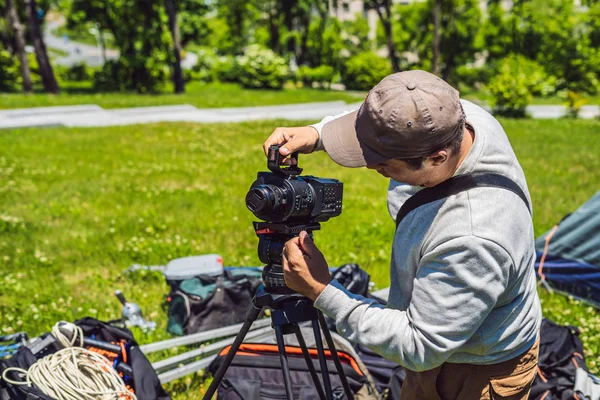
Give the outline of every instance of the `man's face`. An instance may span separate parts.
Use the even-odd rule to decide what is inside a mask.
[[[375,164],[367,165],[367,168],[375,170],[385,177],[391,178],[398,182],[404,183],[415,186],[428,186],[428,183],[431,179],[431,167],[428,162],[424,162],[422,168],[418,170],[411,169],[405,161],[395,159],[391,159]]]

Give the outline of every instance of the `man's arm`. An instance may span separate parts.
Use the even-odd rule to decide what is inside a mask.
[[[263,144],[263,150],[268,157],[268,150],[271,145],[281,145],[280,154],[285,157],[297,151],[306,154],[316,151],[324,150],[321,136],[323,126],[327,123],[351,112],[352,111],[345,111],[341,113],[333,116],[325,116],[319,123],[303,127],[280,127],[276,128]],[[290,161],[286,159],[283,164],[289,165]]]
[[[317,151],[325,150],[322,142],[322,138],[323,126],[327,123],[343,116],[353,111],[354,110],[347,110],[339,114],[332,116],[327,116],[322,119],[319,123],[315,124],[309,126],[315,129],[319,136],[317,144],[314,150]]]
[[[415,280],[410,304],[406,311],[386,308],[370,299],[351,294],[334,280],[320,293],[314,305],[335,320],[338,332],[351,341],[365,345],[384,357],[414,371],[422,371],[434,368],[442,364],[473,335],[495,305],[506,284],[512,260],[506,251],[495,243],[475,236],[470,236],[450,240],[425,253],[421,261]]]

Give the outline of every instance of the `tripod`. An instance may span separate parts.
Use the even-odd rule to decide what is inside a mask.
[[[340,359],[335,349],[333,341],[322,313],[313,307],[312,302],[307,298],[298,294],[273,294],[266,291],[263,284],[258,289],[248,309],[245,321],[224,360],[217,371],[203,399],[210,400],[214,394],[251,326],[265,306],[272,310],[271,318],[273,327],[275,331],[287,400],[293,400],[293,396],[291,379],[283,335],[288,334],[295,334],[316,389],[321,400],[333,400],[333,396],[323,344],[319,330],[320,326],[326,341],[342,384],[347,400],[353,399],[353,395],[344,372]],[[311,320],[321,369],[324,389],[321,385],[319,379],[298,324]]]

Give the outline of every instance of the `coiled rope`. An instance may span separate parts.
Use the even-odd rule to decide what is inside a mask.
[[[105,357],[82,347],[76,347],[75,343],[79,340],[79,346],[83,346],[83,333],[81,328],[69,323],[61,322],[54,325],[52,329],[52,334],[65,348],[43,358],[34,363],[28,370],[14,367],[8,368],[2,373],[2,379],[13,385],[34,385],[45,394],[58,400],[110,400],[114,399],[137,400],[136,396],[128,390],[125,384],[109,360]],[[12,371],[16,372],[25,377],[25,381],[16,381],[8,378],[7,374]],[[71,337],[66,336],[72,332]]]

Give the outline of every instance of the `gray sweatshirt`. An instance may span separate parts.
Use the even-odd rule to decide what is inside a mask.
[[[338,332],[349,340],[366,346],[386,358],[414,371],[422,371],[434,368],[445,362],[452,363],[493,364],[511,359],[527,351],[537,339],[542,317],[541,308],[536,289],[534,236],[531,214],[524,202],[515,193],[499,188],[475,188],[423,206],[408,214],[397,228],[393,244],[390,273],[390,288],[387,306],[349,292],[336,281],[332,281],[314,302],[316,307],[335,320]],[[456,175],[474,172],[490,172],[504,175],[515,181],[529,197],[525,177],[502,127],[497,120],[480,107],[462,100],[467,122],[475,129],[474,143],[466,158],[457,170]],[[388,192],[388,209],[393,219],[403,203],[419,189],[391,180]],[[322,124],[333,118],[328,117],[314,127],[321,133]]]

